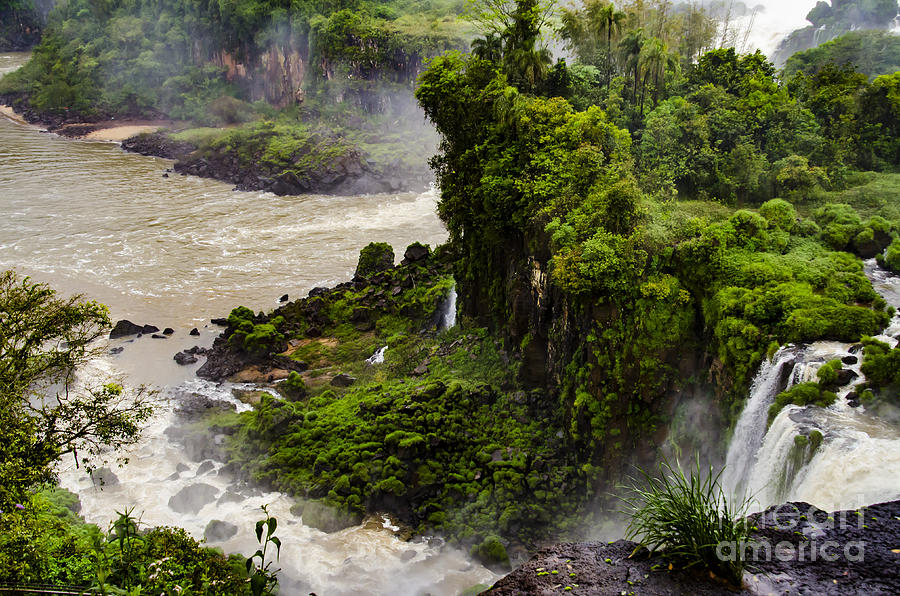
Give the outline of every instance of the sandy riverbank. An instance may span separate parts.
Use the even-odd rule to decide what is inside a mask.
[[[0,105],[0,114],[14,121],[21,124],[27,124],[25,120],[17,113],[10,107],[5,105]]]
[[[173,122],[169,120],[127,120],[119,122],[111,121],[92,123],[84,123],[68,124],[51,131],[72,138],[79,138],[90,140],[120,142],[135,135],[147,132],[152,132],[164,127],[168,128],[173,126]],[[24,117],[9,106],[0,105],[0,115],[20,124],[28,124]]]
[[[124,123],[106,127],[108,123],[99,124],[104,126],[85,135],[81,138],[91,140],[113,141],[120,142],[135,135],[147,132],[152,132],[162,127],[171,126],[171,122],[161,122],[129,123]]]

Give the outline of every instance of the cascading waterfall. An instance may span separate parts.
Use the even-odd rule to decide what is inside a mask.
[[[758,450],[762,444],[765,433],[769,406],[773,403],[777,394],[783,387],[786,373],[790,373],[796,360],[796,350],[792,347],[783,347],[771,359],[764,361],[752,384],[749,399],[736,425],[726,458],[726,467],[722,477],[722,484],[732,495],[742,495],[746,488],[747,477],[755,462]]]
[[[384,346],[375,351],[365,362],[369,365],[373,365],[382,364],[384,361],[384,354],[388,347],[389,346]]]
[[[854,385],[864,380],[860,370],[861,356],[856,345],[824,341],[796,349],[782,348],[770,362],[764,363],[756,377],[747,404],[738,421],[728,453],[722,486],[733,495],[751,497],[753,510],[757,510],[788,500],[805,501],[825,510],[848,509],[900,497],[900,428],[894,423],[877,417],[848,399]],[[840,358],[853,378],[836,392],[839,399],[828,408],[790,405],[782,409],[767,429],[768,408],[778,391],[798,383],[816,381],[818,369],[825,363]],[[878,292],[893,306],[900,304],[900,279],[876,267],[873,259],[866,263],[866,272]],[[878,339],[895,347],[900,331],[900,315],[896,315]],[[786,383],[781,387],[788,362],[796,362]]]
[[[456,305],[457,295],[455,286],[451,288],[451,289],[446,300],[442,303],[438,320],[438,329],[441,330],[450,329],[456,325]]]

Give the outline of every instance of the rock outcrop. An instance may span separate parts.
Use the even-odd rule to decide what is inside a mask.
[[[565,591],[573,594],[714,595],[731,593],[750,594],[898,594],[900,588],[900,501],[892,501],[852,511],[826,513],[806,503],[788,503],[749,517],[756,528],[749,565],[754,569],[746,573],[742,590],[733,589],[702,571],[670,570],[668,561],[629,541],[558,544],[541,550],[528,562],[494,584],[485,594],[496,596],[559,594]],[[728,546],[721,551],[728,556]]]

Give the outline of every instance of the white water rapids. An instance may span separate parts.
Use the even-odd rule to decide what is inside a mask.
[[[172,354],[194,345],[208,346],[221,329],[209,324],[209,318],[225,316],[240,303],[256,310],[270,310],[284,292],[297,299],[315,286],[329,286],[352,277],[360,249],[371,241],[390,242],[398,256],[414,240],[437,246],[447,235],[435,212],[436,192],[341,197],[323,196],[279,197],[263,192],[233,192],[230,186],[216,181],[164,173],[172,162],[125,153],[115,144],[64,139],[0,117],[0,268],[13,268],[65,293],[82,293],[109,306],[113,320],[122,318],[176,329],[170,339],[130,338],[109,341],[109,347],[124,348],[119,355],[108,355],[80,373],[87,377],[121,376],[129,385],[148,384],[165,395],[174,390],[236,402],[228,385],[219,387],[195,378],[196,365],[180,367],[172,361]],[[265,503],[279,520],[277,534],[284,545],[280,561],[283,594],[415,594],[454,595],[475,584],[492,582],[498,577],[437,538],[408,542],[398,539],[392,523],[380,518],[331,534],[316,531],[290,512],[290,497],[235,484],[228,474],[220,473],[222,462],[194,462],[163,432],[175,421],[171,408],[162,408],[146,428],[142,441],[127,453],[129,464],[111,470],[118,480],[99,488],[68,461],[60,469],[61,484],[80,495],[84,518],[105,528],[118,512],[132,507],[144,524],[181,526],[200,539],[211,519],[222,520],[239,528],[236,536],[209,544],[248,555],[258,548],[252,526],[263,515],[259,507]],[[168,500],[185,487],[200,483],[213,487],[213,500],[194,513],[176,513]],[[0,54],[0,76],[24,62],[25,54]],[[187,334],[193,326],[201,330],[199,338]]]
[[[853,408],[846,398],[855,384],[864,381],[860,368],[862,354],[850,344],[823,341],[804,346],[782,348],[770,361],[763,363],[753,383],[750,395],[735,428],[722,478],[723,485],[731,495],[751,498],[751,510],[759,510],[784,501],[805,501],[827,511],[856,508],[865,505],[900,498],[900,429],[896,418],[888,419],[868,413],[863,405]],[[829,360],[846,358],[844,367],[859,375],[837,392],[838,400],[828,408],[790,405],[781,410],[767,430],[768,409],[779,391],[801,382],[815,381],[818,368]],[[876,289],[891,306],[900,306],[900,278],[876,267],[873,259],[866,263],[866,271]],[[900,313],[878,338],[894,346],[900,333]],[[814,431],[822,433],[822,444],[816,449],[794,443],[798,435],[808,435]]]

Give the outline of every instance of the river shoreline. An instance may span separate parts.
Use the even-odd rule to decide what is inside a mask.
[[[16,109],[17,101],[27,103],[27,98],[0,94],[0,113],[16,123],[34,125],[65,138],[114,142],[119,143],[124,151],[175,160],[174,171],[180,174],[212,179],[233,184],[234,190],[270,192],[278,196],[297,196],[309,194],[342,195],[364,195],[405,192],[425,192],[433,185],[434,177],[423,155],[420,166],[405,166],[398,160],[387,162],[374,161],[358,146],[351,144],[344,146],[342,152],[322,161],[316,151],[330,151],[346,142],[338,135],[331,139],[321,138],[309,154],[299,153],[296,157],[301,160],[321,161],[320,165],[308,171],[282,170],[267,168],[260,159],[242,162],[237,156],[242,152],[257,154],[264,150],[266,139],[260,139],[257,146],[235,148],[199,147],[187,142],[174,140],[169,134],[196,126],[188,122],[173,120],[160,113],[158,118],[125,117],[119,120],[112,116],[87,117],[74,113],[63,116],[40,113],[30,109]]]
[[[138,119],[120,120],[112,119],[98,122],[80,123],[69,123],[56,126],[52,123],[39,120],[32,120],[26,117],[25,113],[17,112],[13,107],[0,103],[0,115],[4,116],[17,124],[41,126],[48,131],[67,138],[113,142],[120,142],[143,133],[153,132],[161,128],[172,128],[177,123],[172,120],[142,120]]]

